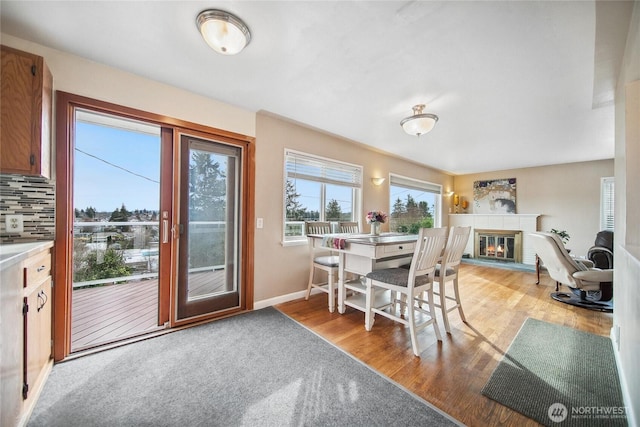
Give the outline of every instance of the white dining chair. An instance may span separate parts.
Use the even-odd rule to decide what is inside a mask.
[[[310,254],[310,274],[305,299],[308,300],[310,296],[312,287],[328,294],[328,310],[333,313],[335,311],[336,297],[339,263],[339,257],[328,252],[320,253],[314,249],[313,242],[309,238]],[[331,234],[332,229],[330,222],[320,222],[314,221],[312,222],[305,222],[305,226],[306,234],[322,235]],[[318,270],[326,272],[327,278],[327,282],[314,282],[315,274]]]
[[[356,234],[360,233],[359,226],[358,222],[339,222],[339,232],[342,233]]]
[[[436,266],[445,246],[447,238],[447,228],[421,228],[419,233],[409,270],[403,267],[374,270],[366,275],[366,295],[365,328],[368,332],[372,329],[376,313],[408,326],[410,335],[413,353],[419,357],[420,351],[417,339],[417,332],[432,324],[438,341],[442,340],[435,314],[435,310],[433,294],[433,284]],[[416,315],[422,317],[427,314],[427,319],[418,324]],[[421,305],[426,302],[429,309],[425,310]],[[422,300],[425,295],[427,300]]]
[[[471,226],[461,227],[457,226],[450,229],[445,249],[441,260],[436,268],[433,293],[437,297],[435,306],[440,308],[446,332],[451,333],[448,313],[456,309],[458,309],[462,322],[466,321],[462,306],[458,284],[458,272],[464,250],[467,244],[469,238]],[[447,286],[448,282],[452,284],[450,291]],[[452,301],[453,305],[447,306],[448,301]]]

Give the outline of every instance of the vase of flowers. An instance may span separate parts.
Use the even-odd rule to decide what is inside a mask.
[[[381,224],[385,223],[387,219],[387,214],[381,211],[369,211],[366,217],[366,222],[371,225],[371,229],[370,234],[376,236],[380,234],[380,228]]]

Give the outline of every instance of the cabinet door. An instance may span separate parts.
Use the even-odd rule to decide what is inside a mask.
[[[52,305],[51,294],[51,278],[49,277],[44,280],[40,286],[25,298],[28,308],[25,318],[24,357],[25,375],[23,393],[25,400],[28,396],[28,392],[36,386],[42,371],[46,366],[51,356],[51,309]]]
[[[0,107],[1,111],[0,148],[2,155],[0,162],[0,170],[5,173],[17,173],[29,175],[40,175],[48,177],[50,172],[50,149],[52,86],[52,77],[41,57],[3,46],[1,46],[1,98]]]

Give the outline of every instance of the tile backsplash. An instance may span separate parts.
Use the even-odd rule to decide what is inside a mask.
[[[55,236],[55,182],[46,178],[8,174],[0,174],[0,243],[15,243],[30,242],[38,240],[53,240]],[[22,233],[12,233],[7,232],[5,221],[5,215],[15,215],[13,214],[23,215],[24,229]]]

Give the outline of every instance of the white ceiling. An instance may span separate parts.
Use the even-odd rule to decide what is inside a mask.
[[[1,1],[1,32],[71,53],[253,111],[266,111],[455,174],[460,174],[601,159],[614,158],[614,129],[613,90],[627,28],[630,2],[608,2],[605,7],[590,1],[408,1],[239,1],[235,2],[147,1],[42,1]],[[246,22],[252,33],[252,42],[237,56],[222,56],[211,50],[201,38],[194,21],[199,12],[207,8],[218,8],[234,13]],[[416,103],[428,103],[427,111],[441,118],[432,132],[417,138],[404,134],[399,123]]]

